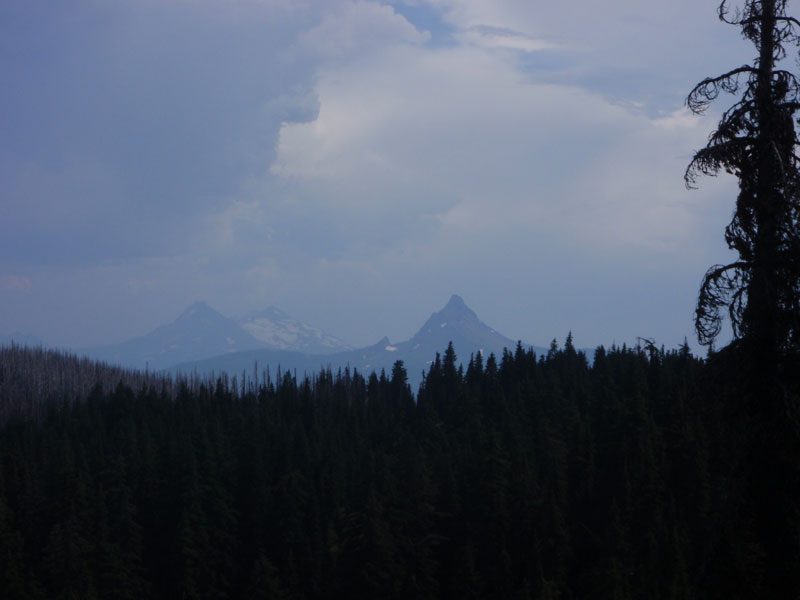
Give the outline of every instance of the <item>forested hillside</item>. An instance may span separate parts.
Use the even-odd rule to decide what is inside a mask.
[[[12,345],[0,347],[0,425],[12,415],[20,415],[38,421],[49,411],[61,406],[84,402],[93,388],[111,390],[120,383],[132,388],[155,387],[168,397],[172,396],[173,381],[155,373],[133,370],[92,360],[69,353],[55,351],[41,347],[30,347]]]
[[[686,346],[676,351],[634,348],[597,349],[592,365],[568,342],[539,357],[521,347],[498,358],[473,357],[460,367],[452,347],[434,361],[415,401],[401,362],[388,374],[363,376],[354,372],[324,372],[300,382],[287,373],[275,381],[183,381],[170,388],[164,380],[108,378],[104,366],[95,366],[98,379],[83,396],[64,403],[56,392],[33,411],[18,403],[8,407],[10,382],[20,381],[20,369],[49,379],[47,364],[58,364],[58,355],[7,348],[0,356],[0,399],[5,417],[0,434],[0,587],[4,598],[646,598],[755,598],[762,592],[768,570],[747,487],[748,474],[761,467],[750,456],[747,408],[740,403],[732,349],[705,361],[695,358]],[[787,533],[797,535],[797,521],[786,521]]]

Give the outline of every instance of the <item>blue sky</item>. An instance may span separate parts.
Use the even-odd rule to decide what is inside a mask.
[[[697,191],[686,191],[681,176],[693,150],[703,146],[717,119],[687,115],[682,101],[695,82],[749,61],[753,52],[735,29],[717,22],[716,0],[543,2],[526,0],[411,0],[392,2],[337,0],[77,0],[55,3],[36,0],[5,0],[0,15],[0,331],[26,331],[63,347],[122,341],[173,319],[190,303],[201,298],[230,317],[272,305],[358,345],[406,338],[456,292],[484,319],[508,336],[541,345],[572,330],[579,346],[629,342],[642,335],[673,348],[692,334],[692,314],[698,285],[706,268],[729,257],[722,237],[736,197],[735,180],[707,179]]]

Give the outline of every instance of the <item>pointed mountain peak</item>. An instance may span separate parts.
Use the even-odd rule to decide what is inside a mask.
[[[440,312],[435,314],[443,318],[446,317],[453,319],[453,318],[473,320],[477,320],[477,316],[474,311],[467,306],[462,297],[454,294],[445,306]]]
[[[453,294],[445,307],[445,310],[450,309],[461,309],[467,306],[466,305],[462,297],[456,294]]]
[[[505,348],[514,349],[515,343],[481,321],[473,310],[469,308],[460,296],[453,295],[446,306],[438,312],[433,314],[410,341],[411,348],[416,352],[432,357],[436,352],[442,352],[452,341],[456,354],[460,353],[465,356],[478,351],[499,354]]]
[[[139,368],[147,365],[151,368],[164,368],[172,364],[218,356],[235,352],[258,349],[264,347],[261,342],[243,330],[232,320],[224,316],[204,302],[200,301],[190,305],[172,322],[158,327],[149,333],[120,343],[92,349],[90,355],[106,361]]]

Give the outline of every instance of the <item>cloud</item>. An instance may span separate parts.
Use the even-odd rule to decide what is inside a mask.
[[[699,4],[694,0],[674,0],[670,2],[642,2],[638,0],[611,0],[601,3],[590,0],[575,0],[568,4],[522,0],[425,0],[443,14],[444,19],[459,35],[468,37],[476,30],[500,31],[509,30],[557,51],[550,61],[521,61],[520,65],[533,76],[542,80],[580,86],[616,100],[637,100],[643,102],[649,112],[670,111],[683,100],[692,85],[707,76],[726,71],[753,58],[752,49],[742,43],[738,28],[722,25],[715,15],[716,4]]]
[[[203,2],[78,3],[43,14],[14,2],[0,10],[0,33],[14,51],[0,55],[0,65],[10,84],[0,87],[4,140],[0,149],[0,177],[4,182],[3,203],[8,213],[0,224],[3,249],[30,263],[90,264],[105,260],[180,253],[206,215],[227,205],[248,179],[261,173],[273,158],[274,141],[282,121],[314,117],[316,108],[309,94],[315,66],[293,48],[298,34],[324,18],[315,11],[323,3],[299,4],[290,11],[285,2]]]
[[[520,32],[505,28],[492,27],[484,25],[479,25],[470,27],[456,36],[463,43],[484,46],[488,48],[502,48],[532,52],[557,48],[555,44]]]
[[[424,44],[430,37],[429,32],[419,31],[401,15],[395,12],[391,6],[362,1],[344,3],[338,11],[327,14],[320,24],[302,33],[298,39],[299,46],[307,51],[314,53],[319,61],[323,64],[351,59],[357,59],[374,51],[380,51],[388,44],[404,43],[414,45]]]
[[[674,295],[678,279],[688,292],[688,303],[672,309],[672,315],[690,315],[696,275],[702,272],[716,243],[707,233],[714,223],[724,223],[733,182],[711,182],[689,196],[681,178],[693,148],[702,147],[711,123],[677,109],[652,115],[637,102],[620,103],[598,92],[571,84],[540,81],[526,77],[512,55],[498,54],[488,44],[430,48],[388,38],[381,49],[321,68],[314,82],[320,110],[314,120],[283,123],[271,172],[270,205],[274,222],[292,223],[297,236],[305,241],[299,257],[283,257],[314,283],[284,281],[284,285],[318,289],[346,288],[348,297],[367,295],[372,304],[391,301],[412,280],[427,298],[461,289],[486,302],[486,288],[530,298],[534,286],[528,277],[559,287],[538,291],[537,309],[550,313],[565,302],[560,294],[569,293],[623,305],[624,290],[662,313],[648,315],[663,322],[666,310],[658,297]],[[592,336],[600,333],[590,314],[578,323]],[[646,282],[647,300],[630,288],[635,281]],[[336,322],[357,327],[356,317],[338,314]],[[688,317],[678,329],[686,336],[691,327]],[[640,331],[647,320],[629,320]],[[585,310],[577,299],[573,310]]]
[[[67,8],[36,9],[35,3],[13,1],[0,5],[0,33],[14,51],[0,56],[0,67],[13,85],[0,87],[2,139],[0,146],[0,256],[10,257],[7,272],[34,272],[36,304],[6,293],[1,313],[82,336],[125,337],[174,317],[183,305],[202,297],[230,315],[275,303],[357,343],[386,335],[400,340],[453,292],[461,292],[486,320],[507,333],[539,342],[533,312],[559,335],[578,325],[600,339],[602,326],[620,333],[651,307],[664,330],[686,332],[677,309],[668,315],[657,295],[694,295],[696,280],[720,249],[732,188],[724,178],[688,195],[680,181],[684,166],[714,124],[678,110],[690,85],[740,61],[713,16],[693,18],[697,3],[578,2],[567,5],[516,0],[442,0],[391,2],[336,0],[196,0],[108,3],[80,0]],[[639,298],[643,309],[612,324],[613,303],[628,306]],[[54,299],[64,304],[57,317],[38,319]],[[558,312],[587,316],[576,323]],[[145,305],[147,315],[124,319]]]
[[[343,221],[358,223],[363,230],[379,226],[395,238],[378,240],[385,247],[419,241],[415,233],[421,229],[435,237],[449,230],[469,234],[478,231],[524,231],[548,236],[555,232],[601,247],[636,247],[667,243],[678,251],[692,232],[693,215],[686,205],[671,203],[669,199],[685,195],[681,178],[690,148],[703,144],[706,123],[681,111],[655,119],[576,87],[532,82],[520,78],[512,62],[481,48],[469,47],[437,49],[390,47],[371,59],[323,70],[315,83],[320,109],[314,121],[283,124],[272,173],[289,185],[296,200],[326,214],[332,227]],[[397,227],[386,229],[385,220],[392,220]]]

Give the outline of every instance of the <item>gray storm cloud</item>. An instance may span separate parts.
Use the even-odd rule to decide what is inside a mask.
[[[25,329],[55,343],[75,345],[115,341],[142,333],[171,318],[200,297],[232,315],[275,304],[359,345],[387,335],[400,340],[454,291],[465,295],[482,316],[510,335],[541,343],[572,329],[585,345],[649,335],[675,345],[691,332],[691,311],[700,273],[724,251],[721,234],[732,192],[731,181],[712,182],[691,195],[682,188],[681,172],[693,149],[702,146],[712,121],[685,117],[682,95],[738,45],[715,21],[713,7],[687,24],[685,15],[699,12],[695,3],[606,2],[600,15],[594,2],[568,9],[554,3],[435,0],[428,2],[196,2],[78,3],[69,8],[13,0],[0,7],[1,64],[8,83],[0,88],[4,136],[0,144],[0,277],[29,283],[25,301],[5,284],[0,291],[0,330]],[[685,67],[688,55],[708,57],[708,66]]]

